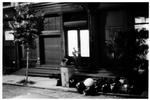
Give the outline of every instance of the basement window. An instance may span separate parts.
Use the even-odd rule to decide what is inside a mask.
[[[90,56],[89,49],[90,49],[89,44],[89,30],[69,30],[67,31],[68,39],[68,54],[69,56],[73,56],[73,52],[76,51],[77,53],[77,55],[75,56],[88,57]]]

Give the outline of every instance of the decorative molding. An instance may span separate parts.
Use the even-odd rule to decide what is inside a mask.
[[[79,21],[74,21],[64,22],[64,26],[66,27],[79,26],[86,26],[87,25],[87,21],[86,20],[83,20]]]
[[[42,31],[42,32],[41,36],[54,35],[61,35],[61,31],[59,30],[55,30],[51,31]]]

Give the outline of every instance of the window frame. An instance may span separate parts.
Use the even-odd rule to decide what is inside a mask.
[[[89,32],[89,29],[85,28],[69,28],[71,29],[67,29],[63,30],[65,31],[65,55],[68,57],[72,57],[74,56],[69,56],[69,52],[68,47],[69,46],[68,43],[68,33],[67,32],[71,30],[77,30],[78,46],[78,49],[81,53],[81,45],[80,34],[80,30],[88,30]],[[89,59],[91,54],[90,53],[90,32],[89,35],[89,57],[81,56],[81,54],[78,55],[82,58],[88,59],[87,58]]]
[[[134,29],[140,31],[141,29],[140,28],[136,28],[138,24],[138,26],[145,25],[149,26],[149,22],[148,22],[149,21],[149,17],[146,17],[146,16],[137,16],[134,18]],[[141,20],[142,20],[142,18],[145,19],[145,22],[142,22]],[[137,19],[140,19],[140,22],[136,22]],[[148,21],[147,20],[148,20]],[[145,29],[146,29],[146,28]]]

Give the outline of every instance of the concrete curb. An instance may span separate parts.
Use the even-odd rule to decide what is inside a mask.
[[[67,92],[76,92],[78,91],[74,88],[69,88],[58,86],[49,88],[41,87],[34,86],[28,85],[15,84],[7,83],[3,83],[3,85],[11,85],[24,87],[28,87],[41,89],[54,90],[59,90]]]

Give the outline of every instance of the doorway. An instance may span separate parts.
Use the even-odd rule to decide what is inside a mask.
[[[56,65],[60,64],[61,60],[61,39],[60,35],[53,35],[51,36],[41,36],[40,41],[40,52],[41,64],[48,65]]]

